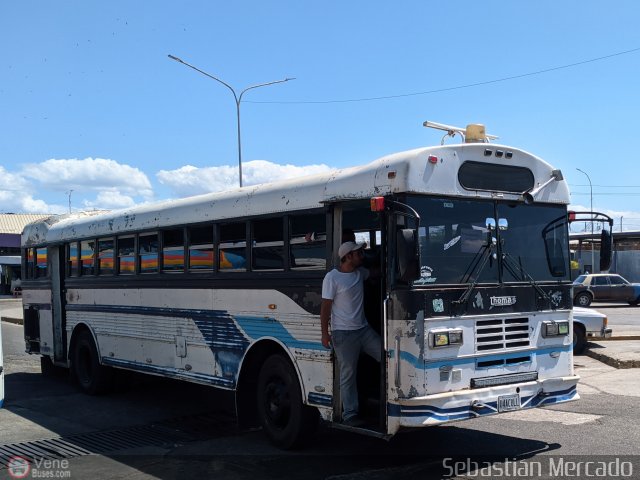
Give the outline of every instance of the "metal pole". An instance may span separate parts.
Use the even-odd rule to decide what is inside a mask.
[[[592,216],[591,227],[591,242],[592,272],[590,273],[595,273],[594,247],[594,227],[593,218]],[[575,168],[579,171],[587,176],[589,182],[590,188],[590,209],[593,213],[593,198],[592,183],[588,174],[584,171],[578,168]]]
[[[240,95],[237,95],[236,90],[231,86],[222,80],[188,63],[179,58],[169,54],[169,58],[185,65],[212,79],[213,79],[227,87],[232,92],[236,104],[237,122],[238,159],[239,171],[239,186],[242,187],[242,165],[241,142],[240,113],[240,106],[243,94],[249,90],[279,83],[283,83],[291,80],[295,80],[295,78],[288,78],[259,84],[250,86],[241,91]]]

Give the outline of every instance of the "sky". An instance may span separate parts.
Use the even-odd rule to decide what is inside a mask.
[[[586,0],[486,1],[294,1],[69,1],[0,2],[0,41],[3,47],[0,69],[0,212],[43,213],[122,208],[141,203],[227,189],[238,184],[236,104],[227,87],[167,57],[170,53],[240,90],[250,86],[292,77],[296,80],[249,90],[241,99],[243,182],[247,185],[367,163],[390,153],[439,144],[443,132],[423,128],[425,119],[457,126],[480,122],[504,144],[534,153],[561,170],[572,191],[572,209],[590,209],[589,175],[593,191],[593,209],[614,216],[616,230],[640,230],[640,159],[635,151],[640,105],[640,1],[622,0],[612,3]]]

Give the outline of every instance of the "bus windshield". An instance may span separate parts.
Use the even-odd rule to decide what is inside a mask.
[[[469,283],[478,278],[478,283],[521,282],[556,282],[569,280],[569,253],[567,247],[568,230],[566,218],[566,207],[561,205],[541,204],[528,205],[520,203],[410,196],[407,201],[419,213],[422,220],[419,233],[421,256],[421,277],[413,285],[436,285]],[[500,249],[502,257],[496,255]]]

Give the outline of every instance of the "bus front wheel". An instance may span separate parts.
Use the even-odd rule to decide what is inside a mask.
[[[111,386],[112,372],[110,368],[102,366],[99,361],[97,349],[92,336],[89,331],[85,330],[79,333],[76,339],[72,355],[72,370],[75,378],[81,390],[85,393],[91,395],[96,395],[107,392]]]
[[[297,376],[293,367],[287,358],[277,353],[267,358],[260,371],[258,382],[258,411],[262,426],[269,439],[277,446],[284,449],[291,449],[302,445],[314,433],[318,423],[318,409],[303,405],[301,391]]]

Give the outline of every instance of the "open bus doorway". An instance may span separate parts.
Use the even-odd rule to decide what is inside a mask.
[[[378,334],[380,341],[381,358],[377,361],[366,354],[361,353],[357,369],[357,379],[359,415],[365,423],[360,428],[381,433],[386,433],[385,386],[384,362],[383,333],[383,296],[385,282],[384,254],[383,216],[371,211],[369,201],[356,201],[343,204],[341,209],[340,236],[335,235],[336,241],[334,247],[336,254],[340,244],[349,241],[354,241],[358,243],[365,243],[363,265],[369,272],[369,277],[364,283],[364,313],[369,326]],[[339,366],[334,352],[334,392],[339,392],[334,397],[334,422],[340,423],[342,418],[341,397],[339,393],[340,385]]]

